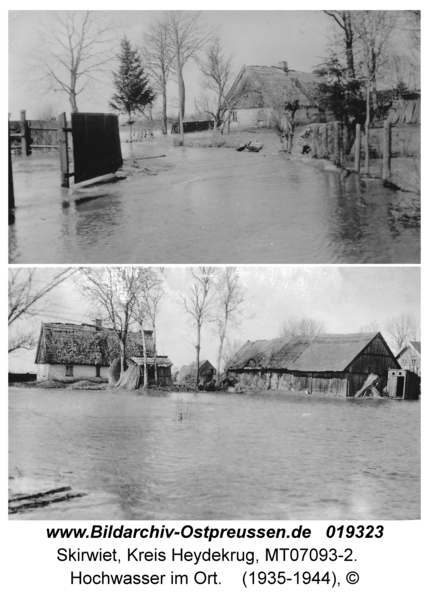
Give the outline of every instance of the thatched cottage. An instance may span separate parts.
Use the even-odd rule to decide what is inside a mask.
[[[303,390],[309,393],[318,393],[348,397],[352,397],[360,390],[370,374],[374,374],[383,379],[383,386],[387,383],[388,370],[399,368],[398,362],[380,333],[358,333],[354,334],[321,334],[316,337],[300,336],[284,339],[248,341],[233,358],[227,374],[237,379],[241,384],[255,388],[281,390]]]
[[[281,112],[285,107],[287,103],[296,103],[297,107],[294,118],[297,125],[318,121],[320,113],[315,97],[315,89],[319,81],[318,74],[290,70],[287,63],[283,61],[277,66],[243,66],[227,95],[228,99],[233,103],[233,108],[229,117],[231,129],[244,127],[267,126],[270,121],[273,109]],[[244,94],[239,90],[245,90]]]
[[[35,362],[37,366],[37,377],[38,381],[51,380],[70,381],[91,378],[101,378],[107,380],[109,366],[120,354],[119,340],[113,329],[102,327],[100,321],[93,324],[42,323],[37,349]],[[142,337],[140,332],[129,332],[126,352],[128,357],[139,357],[143,355]],[[152,331],[144,331],[148,356],[153,356],[154,348]]]
[[[421,342],[415,341],[409,341],[405,346],[398,354],[396,357],[401,367],[408,370],[413,372],[420,376],[421,376]]]

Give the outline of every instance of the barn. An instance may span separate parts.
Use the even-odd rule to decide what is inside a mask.
[[[289,69],[287,62],[283,61],[277,66],[243,66],[227,95],[232,109],[229,116],[230,129],[237,129],[251,127],[267,127],[271,118],[273,109],[283,110],[288,102],[297,104],[297,109],[294,116],[295,124],[306,124],[320,121],[320,111],[315,100],[315,88],[319,81],[318,75]],[[241,94],[240,89],[246,92]]]
[[[398,362],[380,333],[358,333],[354,334],[322,334],[315,337],[298,336],[287,339],[280,338],[271,340],[248,341],[233,358],[228,371],[228,376],[236,377],[243,386],[254,388],[290,391],[304,391],[308,393],[323,394],[347,397],[352,397],[360,390],[370,374],[374,374],[383,379],[383,387],[387,382],[388,370],[399,368]]]
[[[102,327],[99,321],[94,324],[42,323],[36,354],[35,362],[37,366],[37,381],[45,380],[70,381],[82,380],[90,378],[100,378],[107,381],[109,366],[120,354],[119,340],[113,329]],[[127,343],[127,356],[143,356],[142,336],[140,332],[129,332]],[[144,332],[146,342],[147,354],[152,357],[154,349],[153,334],[150,330]]]

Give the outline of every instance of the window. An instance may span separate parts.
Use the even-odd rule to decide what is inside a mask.
[[[237,115],[237,111],[233,110],[232,113],[232,120],[233,122],[237,122],[238,120]]]
[[[65,376],[68,377],[73,377],[73,365],[66,365],[65,368]]]
[[[94,375],[98,378],[102,377],[101,376],[100,371],[101,373],[101,369],[100,365],[96,365],[96,375]]]

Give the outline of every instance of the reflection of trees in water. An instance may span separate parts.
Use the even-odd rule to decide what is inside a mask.
[[[328,220],[328,234],[335,246],[341,249],[335,253],[347,262],[361,262],[370,257],[376,262],[382,261],[391,262],[390,256],[392,245],[397,234],[390,226],[388,219],[388,204],[395,192],[386,189],[377,183],[364,181],[354,174],[345,177],[336,173],[328,173],[327,178],[330,200],[328,204],[329,215]]]

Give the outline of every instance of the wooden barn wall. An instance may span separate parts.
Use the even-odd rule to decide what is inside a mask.
[[[348,385],[348,374],[344,373],[321,373],[313,374],[309,373],[293,372],[269,371],[251,370],[253,371],[229,371],[230,374],[238,379],[241,384],[254,389],[269,389],[283,391],[307,391],[311,393],[346,397]]]
[[[229,374],[237,378],[242,385],[254,389],[269,389],[283,391],[307,391],[311,393],[345,397],[353,397],[366,381],[368,373],[347,373],[343,372],[321,373],[313,373],[269,371],[253,370],[247,370],[245,371],[229,371]]]
[[[397,361],[390,355],[388,350],[383,342],[380,338],[375,338],[363,352],[351,364],[347,370],[351,373],[374,373],[379,375],[383,375],[387,377],[387,372],[389,368],[397,368]]]

